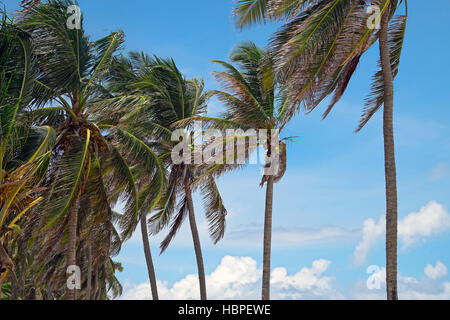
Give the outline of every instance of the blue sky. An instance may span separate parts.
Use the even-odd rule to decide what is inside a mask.
[[[370,88],[370,79],[377,69],[378,48],[374,47],[364,57],[344,97],[325,121],[320,121],[326,102],[310,115],[301,115],[288,126],[284,136],[301,136],[288,145],[288,170],[284,179],[275,186],[274,211],[273,285],[277,298],[383,298],[383,289],[368,291],[365,287],[368,265],[384,266],[384,248],[381,218],[385,207],[382,127],[381,114],[377,114],[360,134],[354,134],[365,98]],[[450,93],[447,75],[450,71],[447,61],[450,46],[448,40],[450,1],[434,0],[431,7],[427,1],[412,0],[406,41],[399,74],[395,83],[395,129],[398,175],[399,215],[401,228],[399,246],[400,298],[450,298],[450,279],[446,270],[450,263],[448,245],[450,238],[450,130],[448,124],[450,117]],[[173,58],[187,77],[204,77],[208,89],[219,88],[210,75],[215,67],[209,60],[216,59],[225,60],[234,46],[244,40],[251,40],[264,47],[276,25],[261,26],[241,32],[233,27],[231,14],[232,0],[160,1],[78,1],[85,16],[85,27],[94,40],[120,28],[126,33],[125,51],[136,50]],[[265,191],[259,188],[260,168],[255,165],[220,178],[219,186],[229,212],[227,233],[224,240],[215,247],[208,238],[200,199],[196,197],[196,214],[200,228],[208,285],[213,297],[223,298],[224,290],[233,298],[257,298],[262,264],[262,229]],[[163,298],[195,298],[195,282],[188,275],[196,273],[196,265],[187,224],[170,248],[162,256],[158,255],[158,242],[162,237],[151,238],[155,266]],[[149,298],[147,275],[139,234],[123,247],[118,259],[123,262],[125,271],[118,276],[125,285],[125,298]],[[210,112],[214,114],[221,110],[221,106],[213,101]],[[355,264],[355,250],[367,258]],[[16,1],[4,1],[8,10],[14,10]],[[228,278],[229,273],[240,275],[237,279]]]

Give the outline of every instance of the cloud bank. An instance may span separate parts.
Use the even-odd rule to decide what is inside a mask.
[[[225,256],[215,270],[210,274],[206,276],[208,298],[215,300],[247,300],[260,299],[262,271],[257,268],[257,262],[249,257],[241,257]],[[271,275],[271,283],[272,299],[310,299],[341,298],[340,294],[334,291],[334,277],[324,275],[329,269],[331,262],[324,259],[320,259],[313,262],[311,267],[303,267],[296,273],[290,276],[284,267],[275,268]],[[199,288],[197,275],[190,274],[170,287],[167,282],[158,281],[158,288],[161,299],[180,300],[188,300],[199,299]],[[151,300],[149,282],[136,285],[126,283],[122,300]]]
[[[385,299],[385,281],[386,271],[384,267],[371,275],[367,275],[367,279],[361,280],[349,286],[339,288],[334,277],[328,273],[331,261],[324,259],[312,261],[311,267],[303,267],[297,273],[289,275],[285,267],[274,268],[271,275],[271,293],[272,299],[290,300],[325,299],[329,300],[344,299]],[[207,282],[208,298],[212,300],[240,300],[259,299],[261,290],[261,270],[257,268],[257,264],[254,259],[247,257],[241,257],[225,256],[215,270],[206,277]],[[437,281],[447,275],[447,266],[438,260],[434,266],[428,264],[424,269],[424,275],[420,278],[409,277],[399,274],[398,282],[400,299],[419,299],[446,300],[450,299],[450,282],[443,282]],[[158,281],[159,297],[164,300],[195,300],[199,299],[198,279],[196,275],[191,274],[170,286],[166,282]],[[136,285],[125,283],[124,293],[121,299],[126,300],[151,300],[150,284],[146,282]],[[375,282],[379,282],[379,286],[369,286]]]
[[[450,215],[443,205],[433,201],[431,201],[417,212],[412,213],[399,220],[398,229],[398,237],[402,244],[403,249],[411,248],[425,242],[427,238],[442,234],[450,230]],[[367,258],[375,244],[385,233],[385,217],[381,217],[376,223],[373,219],[368,219],[363,223],[362,236],[362,240],[356,247],[354,253],[354,261],[356,265],[360,265],[366,262]]]

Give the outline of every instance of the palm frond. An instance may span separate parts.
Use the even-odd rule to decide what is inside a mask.
[[[35,48],[33,53],[38,63],[39,67],[37,80],[53,89],[54,93],[49,97],[55,97],[56,92],[62,95],[67,91],[72,92],[78,89],[84,78],[87,77],[92,65],[92,58],[89,52],[89,39],[84,33],[83,26],[79,29],[68,29],[67,24],[68,17],[67,8],[75,3],[68,0],[50,0],[34,8],[24,16],[19,25],[32,35]],[[48,102],[38,95],[43,88],[37,88],[39,89],[34,96],[34,102],[38,105],[42,105]],[[48,94],[45,98],[49,98]]]
[[[112,180],[110,182],[110,188],[114,189],[118,188],[123,189],[124,187],[125,192],[122,192],[122,197],[124,197],[126,202],[125,211],[120,220],[119,225],[122,231],[122,239],[126,240],[131,236],[139,220],[139,204],[138,193],[135,178],[130,167],[127,162],[116,148],[113,148],[112,152],[112,156],[110,160],[110,164],[113,168]]]
[[[169,175],[168,181],[165,187],[164,192],[159,202],[157,207],[155,208],[155,212],[149,220],[150,232],[152,234],[157,234],[169,224],[173,215],[176,205],[176,200],[178,195],[180,172],[178,166],[174,166],[172,170]]]
[[[178,203],[177,209],[177,213],[173,219],[172,222],[170,226],[170,230],[167,236],[165,237],[160,246],[161,252],[162,253],[166,250],[175,236],[179,230],[185,218],[188,216],[189,212],[188,204],[187,199],[185,194],[184,193]]]
[[[327,113],[341,96],[351,75],[356,68],[359,56],[369,48],[367,37],[367,22],[368,15],[363,4],[358,0],[350,1],[334,0],[332,1],[322,1],[310,7],[280,29],[272,39],[270,45],[275,55],[275,71],[283,76],[278,80],[284,83],[288,99],[294,104],[301,100],[308,111],[312,110],[328,95],[338,88],[333,102]],[[290,110],[291,115],[296,110]]]
[[[237,21],[236,23],[238,27],[242,29],[244,26],[259,23],[265,22],[266,18],[267,10],[267,5],[270,0],[238,0],[233,14],[237,16]]]
[[[389,28],[389,43],[391,66],[394,78],[398,75],[399,71],[400,61],[404,41],[406,33],[407,17],[406,15],[399,15],[392,19]],[[374,76],[370,94],[366,99],[366,104],[358,127],[356,131],[359,132],[367,123],[371,118],[380,108],[384,102],[384,84],[382,71],[380,70]]]
[[[217,186],[214,179],[211,175],[206,181],[202,183],[201,190],[202,195],[203,193],[203,203],[205,210],[206,217],[208,221],[209,225],[210,236],[216,245],[223,237],[225,233],[227,211],[225,207]]]
[[[91,47],[94,52],[94,65],[92,69],[93,70],[88,82],[84,89],[85,94],[95,82],[102,78],[106,78],[104,74],[108,72],[111,67],[113,55],[115,54],[120,47],[124,41],[124,33],[120,31],[111,34],[103,38],[92,43]]]
[[[86,136],[84,140],[75,138],[73,143],[63,155],[56,165],[60,174],[54,186],[52,193],[48,195],[48,199],[44,205],[43,210],[49,218],[46,224],[46,229],[54,226],[57,221],[67,214],[72,207],[79,194],[80,189],[83,183],[83,180],[86,175],[86,168],[89,158],[90,130],[87,130]]]

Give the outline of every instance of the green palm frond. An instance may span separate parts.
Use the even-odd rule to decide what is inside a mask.
[[[32,87],[32,83],[33,71],[32,73],[33,60],[31,54],[31,42],[28,34],[18,29],[8,22],[7,16],[1,11],[2,17],[0,24],[0,117],[0,167],[4,167],[2,163],[12,133],[17,121],[18,112],[22,110],[24,105],[29,101],[29,94]]]
[[[367,42],[362,40],[366,34],[368,14],[365,10],[365,6],[358,1],[350,1],[335,0],[331,1],[321,1],[304,12],[281,28],[272,38],[270,45],[275,55],[275,70],[283,75],[282,81],[285,86],[284,90],[289,93],[288,97],[291,102],[303,101],[307,110],[311,111],[329,94],[334,91],[341,78],[348,78],[349,71],[343,72],[346,63],[361,55],[367,48]],[[350,71],[356,69],[349,67]]]
[[[7,164],[7,168],[13,168],[25,163],[34,161],[39,157],[45,154],[53,149],[56,139],[56,133],[54,129],[50,127],[46,126],[44,127],[33,127],[29,129],[28,134],[21,140],[25,140],[20,144],[20,148],[17,148],[14,153],[14,157]]]
[[[13,211],[20,214],[21,209],[19,205],[24,200],[30,197],[40,191],[36,186],[41,182],[42,176],[42,172],[45,172],[48,167],[50,152],[48,152],[17,168],[9,174],[7,181],[0,186],[2,193],[2,202],[0,212],[0,229],[4,226],[5,221],[8,221]]]
[[[113,189],[119,188],[125,190],[125,192],[121,192],[122,196],[126,202],[124,214],[121,216],[119,224],[122,231],[122,238],[125,240],[131,236],[139,220],[139,204],[138,193],[135,178],[130,167],[127,162],[115,147],[112,151],[112,157],[110,160],[110,164],[113,168],[112,181],[110,181],[111,187]]]
[[[113,55],[115,54],[120,47],[124,41],[124,33],[120,31],[111,34],[103,38],[92,43],[91,47],[93,51],[94,59],[94,65],[92,69],[93,70],[88,82],[84,88],[84,92],[86,93],[94,83],[100,79],[105,77],[104,74],[108,72],[111,67]]]
[[[236,19],[236,26],[241,29],[248,26],[251,26],[255,24],[265,23],[267,21],[275,21],[285,19],[289,20],[294,17],[308,6],[314,4],[317,0],[237,0],[235,6],[233,13]]]
[[[115,135],[122,151],[126,150],[127,154],[135,160],[139,161],[140,164],[152,178],[152,193],[148,195],[151,199],[151,207],[146,209],[150,212],[159,201],[163,193],[164,181],[164,169],[160,159],[148,145],[141,139],[129,131],[119,128],[114,128]]]
[[[226,72],[212,72],[215,79],[220,82],[225,90],[231,92],[243,102],[246,103],[242,106],[247,109],[246,111],[251,113],[248,118],[253,117],[258,121],[265,121],[269,116],[261,103],[261,89],[258,85],[258,70],[246,70],[251,74],[246,74],[246,77],[232,65],[222,61],[213,60],[213,62],[220,64],[228,71]],[[237,57],[238,53],[236,53],[235,59],[241,59]],[[218,92],[212,91],[214,95]],[[246,67],[251,68],[248,64]]]
[[[162,174],[163,172],[160,160],[156,154],[152,150],[143,140],[128,130],[122,129],[118,127],[114,127],[113,129],[119,142],[123,147],[127,149],[130,154],[134,155],[135,159],[139,159],[144,167],[151,172],[156,169]]]
[[[108,98],[104,98],[96,99],[89,107],[90,118],[100,124],[116,124],[120,122],[122,118],[131,118],[144,108],[148,107],[149,103],[150,103],[147,97],[143,95],[133,94],[123,96],[119,96]]]
[[[164,189],[164,192],[156,208],[154,213],[149,220],[150,234],[157,234],[167,226],[170,222],[176,207],[176,200],[178,195],[179,183],[180,167],[176,166],[172,169],[169,175],[168,181]]]
[[[177,212],[173,218],[170,226],[170,230],[167,236],[165,237],[160,246],[161,252],[162,254],[166,250],[172,241],[182,225],[183,222],[188,215],[189,215],[188,202],[185,194],[183,193],[181,196],[177,206]]]
[[[269,0],[237,0],[234,11],[234,15],[238,17],[237,18],[236,25],[241,29],[246,26],[258,23],[265,23],[266,19]]]
[[[404,41],[406,33],[407,17],[406,15],[399,15],[392,19],[389,28],[389,43],[391,66],[394,78],[398,75],[399,71],[400,61]],[[360,131],[384,103],[384,84],[382,72],[380,69],[374,76],[370,94],[366,100],[366,104],[362,115],[360,123],[356,131]]]
[[[45,107],[41,108],[37,108],[26,113],[32,117],[34,123],[56,127],[62,123],[65,119],[65,109],[62,107]]]
[[[203,195],[203,202],[205,210],[206,217],[209,223],[210,236],[213,240],[215,244],[219,242],[223,237],[225,233],[227,211],[225,207],[217,186],[213,178],[209,177],[201,186],[201,192]]]
[[[314,4],[315,0],[284,0],[280,1],[270,1],[269,6],[268,12],[270,17],[275,20],[288,20],[296,16],[303,10],[308,6]]]
[[[32,9],[29,13],[26,14],[20,23],[21,27],[32,35],[35,48],[34,54],[38,62],[39,68],[39,75],[37,80],[43,83],[54,90],[53,98],[57,92],[62,95],[67,91],[71,92],[77,90],[85,77],[87,77],[93,63],[91,55],[89,53],[89,38],[85,35],[83,27],[80,29],[68,29],[67,24],[68,17],[67,8],[75,3],[68,0],[50,0]],[[39,92],[36,92],[34,101],[37,105],[41,105],[45,103],[39,96]]]
[[[89,160],[90,131],[88,129],[85,139],[74,139],[73,143],[65,152],[59,161],[54,165],[58,166],[55,170],[59,173],[58,179],[55,181],[55,185],[52,189],[52,193],[48,195],[48,199],[44,206],[43,210],[49,218],[46,224],[46,229],[54,226],[57,221],[67,214],[71,208],[79,194],[87,170],[86,166]]]

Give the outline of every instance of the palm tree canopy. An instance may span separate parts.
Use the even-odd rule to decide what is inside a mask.
[[[33,210],[43,199],[39,195],[42,190],[40,186],[48,167],[51,150],[55,141],[55,132],[49,127],[31,127],[29,122],[21,114],[30,98],[29,94],[32,86],[32,70],[31,43],[29,34],[14,26],[5,13],[1,11],[0,32],[0,170],[0,279],[0,286],[4,276],[9,273],[17,286],[16,268],[13,255],[7,251],[13,243],[18,242],[26,227],[26,223]]]
[[[78,29],[67,28],[67,7],[75,3],[67,0],[51,0],[34,7],[24,13],[19,22],[19,26],[33,40],[30,55],[35,63],[29,102],[30,108],[24,111],[25,118],[31,118],[34,124],[51,126],[57,135],[55,145],[51,147],[50,169],[44,176],[44,200],[39,205],[41,214],[32,218],[29,222],[33,227],[22,242],[25,251],[35,253],[32,267],[39,271],[36,281],[59,279],[64,279],[59,272],[66,262],[63,258],[66,250],[68,215],[74,207],[77,212],[76,230],[78,251],[87,248],[90,238],[96,238],[96,244],[93,248],[94,267],[103,271],[111,281],[111,290],[120,291],[117,283],[110,275],[110,259],[120,251],[121,242],[131,235],[129,230],[122,238],[115,228],[114,214],[111,209],[119,199],[125,200],[127,217],[138,222],[140,206],[144,199],[151,205],[155,205],[157,201],[155,194],[162,193],[163,173],[159,158],[141,139],[122,128],[111,126],[102,127],[94,108],[95,102],[106,98],[107,90],[103,87],[111,70],[113,58],[121,46],[124,37],[121,31],[113,33],[97,41],[91,41],[82,26]],[[137,191],[133,166],[142,162],[148,173],[155,177],[152,189],[141,199]],[[64,292],[65,283],[55,281],[54,292]],[[133,153],[129,145],[138,146],[140,152]],[[81,263],[83,257],[77,256]],[[43,237],[41,231],[47,231]]]
[[[226,111],[219,117],[194,117],[180,121],[178,125],[190,124],[197,120],[202,120],[212,127],[222,129],[235,128],[261,130],[277,130],[281,132],[289,120],[286,105],[287,100],[281,86],[275,76],[272,56],[251,42],[244,42],[236,47],[230,55],[231,63],[214,60],[213,62],[222,66],[226,70],[212,73],[221,84],[224,91],[216,90],[211,91],[211,95],[215,96],[226,105]],[[280,139],[279,146],[272,152],[279,152],[281,162],[275,177],[275,182],[281,181],[286,169],[286,144]],[[206,169],[204,175],[212,174],[218,176],[228,171],[234,170],[242,165],[228,164],[226,158],[222,163]],[[267,148],[268,137],[260,137],[258,144]],[[255,149],[248,150],[245,155],[247,159]],[[268,179],[264,176],[261,185]],[[246,148],[250,146],[246,142]],[[242,155],[234,155],[235,158]],[[226,151],[223,156],[226,157]]]
[[[116,123],[120,126],[131,127],[130,131],[139,135],[156,150],[167,171],[165,190],[161,198],[154,214],[150,219],[150,232],[154,234],[159,232],[164,228],[170,225],[170,230],[168,235],[161,245],[161,250],[165,250],[178,231],[188,212],[187,200],[185,196],[186,189],[186,183],[191,184],[199,173],[195,165],[176,165],[171,162],[172,148],[179,143],[171,140],[175,124],[185,119],[200,116],[206,112],[209,93],[204,92],[204,82],[200,79],[186,79],[180,72],[173,59],[166,59],[141,53],[132,52],[126,57],[122,56],[115,59],[115,67],[110,77],[109,89],[112,94],[111,98],[101,102],[97,106],[103,115],[103,121]],[[203,193],[206,216],[210,224],[211,236],[215,243],[222,238],[225,230],[225,221],[226,211],[216,185],[212,177],[208,177],[204,182],[200,191]],[[148,186],[145,180],[145,176],[140,175],[140,183],[144,194]],[[122,223],[122,228],[127,229],[132,228],[126,218]],[[140,214],[146,214],[152,210],[148,210]]]
[[[378,40],[378,30],[368,25],[372,14],[368,9],[369,4],[379,5],[380,13],[377,19],[387,10],[391,10],[390,33],[389,37],[393,74],[397,75],[401,53],[405,35],[407,15],[393,15],[403,1],[393,0],[385,0],[369,2],[360,0],[284,1],[269,0],[265,1],[238,1],[235,11],[240,26],[246,26],[263,21],[282,19],[287,21],[272,37],[269,46],[274,58],[274,69],[278,79],[284,84],[286,94],[290,102],[289,112],[293,115],[301,104],[309,112],[328,96],[334,95],[324,115],[325,118],[343,95],[360,61],[361,56]],[[381,72],[375,74],[371,92],[366,103],[358,130],[363,127],[383,103],[383,86]]]

